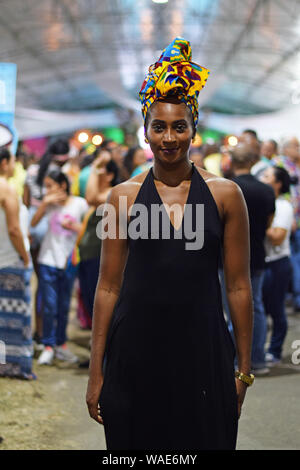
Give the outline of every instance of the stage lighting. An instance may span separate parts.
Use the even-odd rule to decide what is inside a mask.
[[[92,139],[92,143],[97,146],[98,146],[102,143],[103,139],[101,136],[102,135],[95,134],[97,135],[94,135]]]
[[[81,143],[86,143],[88,141],[89,137],[89,135],[85,132],[80,132],[78,136],[78,141]]]
[[[234,145],[235,147],[238,143],[238,140],[236,136],[231,135],[231,136],[228,137],[228,144],[233,147]]]

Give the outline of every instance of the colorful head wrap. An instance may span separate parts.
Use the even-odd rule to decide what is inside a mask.
[[[195,128],[198,121],[198,96],[200,91],[204,86],[210,71],[207,69],[191,62],[192,55],[189,41],[177,36],[169,46],[164,49],[158,61],[149,67],[149,72],[146,76],[139,94],[140,99],[142,103],[142,113],[145,121],[148,110],[154,101],[161,100],[171,95],[176,95],[179,101],[183,102],[191,109],[194,120]]]

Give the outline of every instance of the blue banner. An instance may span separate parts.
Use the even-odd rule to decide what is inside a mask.
[[[13,63],[0,63],[0,123],[4,124],[11,129],[14,135],[14,139],[13,143],[12,148],[14,154],[17,146],[17,134],[14,128],[15,103],[16,91],[17,65]]]

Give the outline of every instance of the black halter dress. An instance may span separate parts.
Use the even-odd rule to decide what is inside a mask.
[[[178,236],[179,231],[174,228],[164,207],[162,212],[159,236],[151,237],[151,204],[161,205],[162,201],[155,186],[152,167],[149,171],[138,193],[135,203],[145,205],[148,210],[148,223],[141,223],[142,238],[129,238],[129,251],[121,291],[115,307],[107,339],[104,363],[104,381],[99,400],[108,450],[174,450],[235,449],[237,430],[237,399],[234,375],[234,347],[224,319],[218,273],[218,264],[221,253],[223,230],[216,204],[207,185],[194,165],[187,202],[192,209],[193,229],[204,230],[204,243],[200,249],[186,249],[187,238]],[[204,205],[204,227],[196,224],[196,207],[199,203]],[[181,229],[190,222],[185,209]],[[165,236],[166,228],[170,230],[170,239]],[[131,215],[130,224],[138,216]]]

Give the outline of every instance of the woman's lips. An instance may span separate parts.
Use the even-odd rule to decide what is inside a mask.
[[[171,155],[177,152],[178,148],[174,148],[170,149],[162,148],[161,150],[164,154],[169,155]]]

